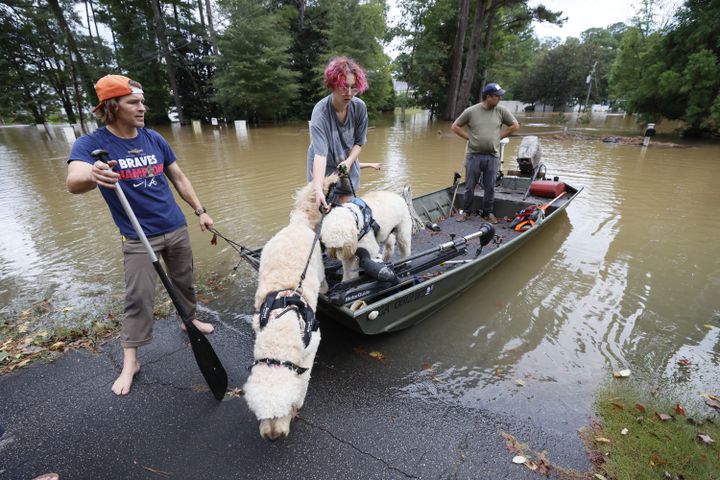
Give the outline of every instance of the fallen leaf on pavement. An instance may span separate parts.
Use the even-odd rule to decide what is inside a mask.
[[[698,438],[705,444],[708,445],[714,443],[714,441],[709,435],[705,434],[698,434]]]
[[[635,407],[639,412],[644,413],[646,412],[646,409],[644,405],[637,403],[636,402]]]
[[[524,464],[527,460],[527,458],[521,455],[516,455],[518,456],[513,457],[512,462],[516,464]]]
[[[525,384],[525,382],[521,379],[516,379],[516,385],[520,386],[524,386]]]
[[[656,412],[655,414],[658,419],[662,421],[668,421],[673,419],[674,418],[669,415],[665,414]]]
[[[630,376],[631,375],[631,371],[629,369],[625,369],[623,370],[617,371],[613,373],[613,376],[616,378],[625,378]]]
[[[595,437],[595,441],[599,443],[611,443],[611,440],[607,438],[603,437]]]
[[[369,355],[370,356],[378,361],[382,362],[386,361],[385,360],[384,354],[378,351],[372,351],[374,352],[370,352]]]
[[[209,389],[208,385],[204,384],[194,384],[191,386],[191,390],[196,393],[203,392],[207,392],[210,390]]]
[[[691,365],[691,361],[688,359],[684,357],[680,359],[679,359],[677,363],[682,366],[686,366]]]
[[[144,469],[148,471],[159,475],[165,478],[169,478],[172,474],[171,472],[167,472],[157,469],[151,467],[143,466]]]
[[[674,409],[675,412],[680,415],[685,416],[686,416],[686,412],[684,408],[678,403],[677,403]]]

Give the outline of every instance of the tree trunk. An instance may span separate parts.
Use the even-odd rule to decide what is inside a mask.
[[[153,11],[156,29],[156,35],[162,50],[166,65],[166,69],[170,84],[177,113],[180,124],[185,124],[182,104],[179,91],[172,58],[167,41],[164,23],[162,17],[160,7],[159,0],[152,0],[151,4]]]
[[[47,80],[60,99],[64,110],[70,123],[76,123],[76,120],[71,98],[65,81],[65,72],[52,62],[50,58],[43,57],[43,61],[36,63],[38,70]],[[61,54],[51,45],[51,49],[55,59],[59,59]]]
[[[99,40],[100,38],[96,16],[93,3],[92,0],[89,0],[90,7],[93,18],[95,29],[96,36]]]
[[[20,87],[27,106],[33,114],[33,119],[36,124],[40,124],[45,123],[45,118],[40,107],[35,100],[33,95],[28,86],[29,84],[23,73],[23,66],[19,64],[14,56],[11,56],[10,59],[20,80]]]
[[[85,63],[79,51],[73,35],[64,17],[63,12],[57,0],[48,0],[48,4],[56,19],[65,37],[73,66],[77,64],[77,74],[88,98],[93,98],[94,90],[93,80]],[[84,124],[82,126],[84,131]]]
[[[205,0],[208,26],[213,55],[215,56],[219,56],[219,52],[216,46],[216,41],[214,28],[213,23],[212,11],[211,6],[210,0]]]
[[[457,98],[460,79],[460,74],[462,67],[462,61],[464,50],[465,37],[467,32],[468,19],[469,15],[469,0],[460,0],[458,16],[458,24],[453,49],[452,66],[446,110],[446,120],[454,120],[456,113]]]
[[[91,43],[93,42],[93,37],[91,24],[90,17],[90,12],[87,0],[85,0],[84,5],[85,3],[85,9],[87,25],[89,35]]]
[[[477,66],[484,23],[486,4],[486,0],[478,0],[473,25],[473,33],[466,58],[457,98],[457,102],[453,116],[457,116],[461,111],[468,107],[470,93],[475,77]]]
[[[494,28],[496,21],[496,17],[497,9],[493,7],[488,14],[486,30],[485,37],[483,44],[482,51],[487,52],[489,51],[493,36],[494,32]],[[486,63],[481,74],[481,78],[480,86],[478,90],[477,98],[482,98],[482,91],[484,87],[487,80],[487,74],[488,70],[486,61]]]
[[[200,20],[201,26],[204,32],[205,28],[206,30],[204,15],[204,11],[203,0],[197,0],[198,5],[198,9]]]

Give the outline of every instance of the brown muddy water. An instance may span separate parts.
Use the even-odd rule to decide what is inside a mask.
[[[643,147],[540,136],[548,172],[585,191],[541,235],[474,285],[445,309],[410,330],[366,340],[385,354],[385,369],[402,379],[393,392],[434,401],[518,412],[559,428],[575,428],[587,419],[597,384],[611,378],[614,370],[630,368],[636,378],[692,397],[720,390],[720,193],[720,144],[681,140],[667,128],[652,141],[675,142],[688,148]],[[108,298],[122,293],[122,269],[118,235],[99,193],[71,196],[64,185],[69,144],[60,134],[53,140],[34,127],[0,129],[0,313],[7,318],[46,298],[71,322],[91,317]],[[304,183],[308,131],[305,123],[237,132],[233,127],[168,127],[158,129],[169,141],[220,232],[247,247],[258,247],[287,222],[292,193]],[[373,120],[361,161],[383,163],[383,171],[363,170],[363,191],[382,188],[399,191],[408,183],[416,195],[447,186],[462,163],[464,143],[452,134],[448,123],[428,120],[427,114],[417,113],[401,123],[397,117]],[[203,310],[217,322],[243,325],[251,309],[256,273],[243,264],[234,272],[239,256],[222,241],[212,247],[209,234],[201,234],[189,207],[181,202],[190,224],[198,274],[213,272],[230,279],[230,286]],[[593,135],[641,135],[644,127],[624,116],[595,116],[589,125],[580,127],[570,115],[569,131]],[[553,132],[562,129],[546,115],[520,116],[522,134]],[[505,151],[505,169],[513,166],[520,138],[514,136]],[[432,364],[436,381],[429,381],[421,365]]]

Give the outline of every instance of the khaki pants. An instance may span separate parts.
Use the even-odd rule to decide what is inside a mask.
[[[137,347],[150,343],[152,339],[152,335],[155,288],[158,276],[147,252],[141,241],[123,238],[123,247],[126,290],[125,307],[121,336],[123,347]],[[193,257],[187,227],[185,226],[172,232],[147,238],[158,259],[162,257],[166,272],[178,295],[179,300],[189,314],[191,319],[195,319],[196,299],[193,277]]]

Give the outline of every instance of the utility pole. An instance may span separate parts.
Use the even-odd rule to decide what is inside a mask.
[[[591,87],[592,85],[591,81],[597,64],[596,60],[593,65],[590,74],[587,76],[586,81],[587,86],[588,84],[588,89],[586,98],[585,102],[584,111],[587,111],[587,106],[588,104],[591,91]]]

